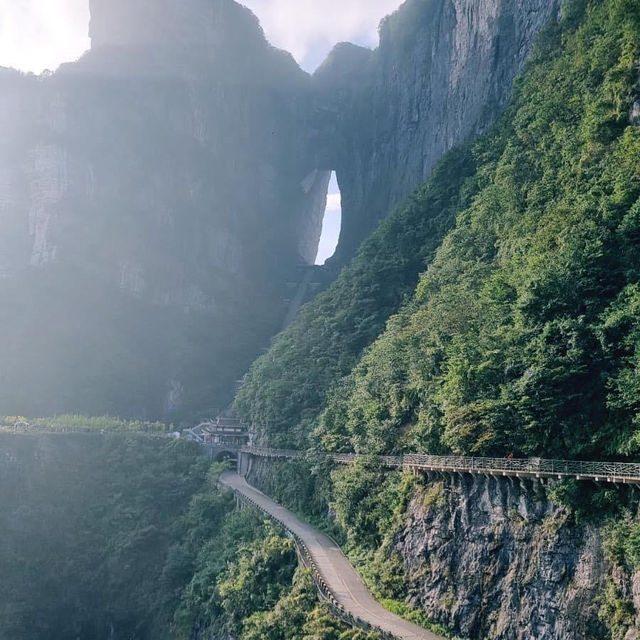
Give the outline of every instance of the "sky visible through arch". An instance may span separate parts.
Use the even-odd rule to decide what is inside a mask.
[[[335,172],[333,171],[328,192],[327,206],[323,223],[322,234],[318,250],[318,254],[316,260],[316,265],[323,265],[327,259],[334,255],[337,246],[341,228],[342,213],[341,202],[341,198]]]

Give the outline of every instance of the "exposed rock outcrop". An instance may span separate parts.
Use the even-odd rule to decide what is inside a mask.
[[[630,123],[634,125],[640,125],[640,75],[639,73],[635,94],[635,98],[632,105],[630,116]],[[640,68],[640,59],[636,63],[636,67]]]
[[[610,640],[613,628],[628,640],[634,640],[640,627],[640,573],[615,560],[606,548],[613,524],[606,519],[576,522],[566,509],[554,504],[549,495],[554,482],[480,476],[427,473],[418,479],[412,496],[397,526],[388,552],[398,555],[403,569],[409,604],[458,637],[482,640],[489,638],[510,640]],[[283,498],[281,476],[294,477],[296,472],[285,462],[253,457],[243,468],[250,483],[277,500]],[[612,607],[619,613],[612,615],[607,606]]]
[[[564,510],[551,504],[545,486],[536,482],[484,477],[433,475],[409,505],[403,526],[395,539],[395,547],[403,560],[407,576],[411,603],[464,637],[476,638],[493,637],[508,640],[537,640],[603,638],[608,636],[599,617],[600,599],[612,568],[604,557],[602,530],[594,525],[574,525]]]

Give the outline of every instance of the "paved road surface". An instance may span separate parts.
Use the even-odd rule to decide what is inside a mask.
[[[379,628],[405,640],[444,640],[443,638],[421,628],[389,612],[380,605],[368,591],[363,582],[338,546],[328,537],[309,525],[256,489],[250,486],[243,477],[231,472],[227,472],[221,475],[220,482],[249,498],[274,517],[285,523],[288,529],[303,540],[325,581],[329,586],[338,602],[351,614],[362,619]]]

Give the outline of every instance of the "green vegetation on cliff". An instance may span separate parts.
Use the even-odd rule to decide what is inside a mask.
[[[638,456],[640,447],[640,130],[631,117],[639,97],[640,7],[635,0],[575,0],[567,6],[562,22],[546,31],[516,88],[512,104],[499,123],[481,139],[448,155],[422,189],[382,224],[332,286],[304,309],[292,327],[275,339],[270,351],[255,363],[235,403],[239,411],[261,429],[259,436],[273,445],[294,445],[311,449],[306,459],[273,463],[270,494],[295,509],[328,520],[373,589],[399,611],[427,620],[401,603],[409,600],[406,559],[398,542],[412,500],[427,512],[444,511],[450,498],[444,484],[383,469],[372,455],[350,467],[334,469],[316,450],[355,450],[372,454],[410,449],[470,454],[570,456]],[[47,426],[54,431],[83,428],[95,433],[0,435],[0,531],[0,640],[106,638],[201,640],[230,636],[240,640],[345,640],[364,636],[339,624],[318,601],[309,574],[297,567],[294,543],[252,510],[235,510],[232,496],[219,493],[194,445],[131,433],[137,426],[67,416]],[[610,520],[606,562],[616,570],[597,607],[613,638],[624,638],[634,621],[629,587],[620,576],[634,573],[640,564],[638,519],[632,512]],[[570,483],[556,486],[547,496],[590,502]],[[458,621],[440,615],[455,632]],[[426,560],[410,548],[411,560]]]
[[[211,486],[193,499],[184,521],[185,534],[182,539],[180,557],[192,558],[191,577],[182,594],[180,604],[174,616],[175,637],[179,640],[222,638],[231,637],[240,640],[374,640],[375,636],[350,629],[333,617],[326,606],[319,604],[316,587],[309,571],[297,566],[297,556],[293,540],[285,536],[283,531],[252,508],[232,510],[233,504],[230,493],[219,494],[215,488],[215,467],[210,477]]]
[[[408,206],[391,216],[367,243],[337,283],[304,310],[294,326],[275,340],[271,351],[256,362],[236,402],[239,411],[264,429],[271,442],[305,444],[309,434],[326,449],[377,452],[413,449],[474,454],[572,456],[630,455],[639,452],[640,284],[640,128],[630,121],[634,100],[638,98],[640,7],[633,0],[581,1],[569,4],[563,20],[544,34],[529,65],[517,83],[512,105],[498,124],[468,150],[458,151],[445,159],[426,187],[414,195]],[[416,271],[427,266],[411,298],[382,326],[413,286]]]
[[[298,319],[254,365],[235,403],[239,411],[259,427],[262,438],[272,444],[307,448],[306,458],[292,463],[278,462],[266,488],[279,500],[317,519],[329,513],[337,535],[373,590],[381,597],[413,603],[409,577],[416,561],[398,553],[399,534],[407,524],[409,499],[441,513],[447,511],[449,496],[438,484],[381,469],[373,457],[364,457],[357,466],[328,470],[319,451],[355,451],[371,454],[413,450],[448,453],[586,458],[638,456],[640,449],[640,131],[637,104],[640,100],[640,4],[627,0],[580,0],[566,4],[562,21],[545,32],[516,86],[512,103],[498,123],[480,139],[446,157],[425,187],[380,227],[335,284],[304,309]],[[577,531],[585,517],[611,535],[608,563],[611,581],[596,603],[602,623],[614,638],[623,638],[635,622],[629,577],[636,571],[637,516],[620,517],[621,506],[637,514],[637,501],[625,491],[562,482],[545,495],[560,502],[566,531]],[[461,621],[447,614],[444,600],[429,609],[455,633]],[[386,257],[398,270],[384,270]],[[452,585],[452,595],[465,589]],[[608,637],[594,628],[594,637]]]
[[[165,434],[173,428],[161,422],[138,421],[132,421],[106,416],[95,417],[79,415],[61,415],[50,418],[37,418],[28,420],[21,416],[0,416],[0,431],[27,433],[93,433],[97,432],[106,433],[136,433]]]
[[[195,572],[183,595],[182,603],[175,616],[178,638],[188,640],[194,637],[205,638],[233,637],[240,640],[363,640],[369,636],[347,628],[330,615],[327,609],[318,603],[317,590],[308,570],[298,568],[294,543],[269,522],[263,521],[257,511],[248,509],[226,514],[222,526],[208,538],[203,539],[195,564]],[[206,520],[194,511],[196,525],[195,530],[199,529]]]
[[[494,132],[479,142],[495,158],[478,169],[487,177],[487,184],[457,217],[456,228],[447,236],[411,300],[330,399],[320,432],[326,443],[378,451],[412,448],[434,451],[448,450],[467,454],[581,456],[637,453],[639,397],[635,372],[638,354],[637,301],[640,272],[640,128],[629,123],[638,77],[637,57],[640,40],[639,6],[614,0],[584,4],[583,13],[568,16],[563,29],[547,33],[517,88],[514,104]]]

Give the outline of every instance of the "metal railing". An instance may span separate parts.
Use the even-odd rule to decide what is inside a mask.
[[[245,453],[259,457],[274,458],[279,458],[294,459],[300,456],[302,452],[297,450],[269,448],[265,447],[258,447],[252,446],[250,447],[243,447],[240,449],[240,453]]]
[[[377,459],[387,468],[402,468],[410,470],[424,470],[501,475],[516,477],[522,476],[563,478],[569,477],[581,480],[640,483],[640,463],[584,461],[556,460],[537,458],[522,459],[514,458],[468,457],[460,456],[438,456],[423,454],[405,454],[393,456],[378,456]],[[299,451],[252,447],[244,447],[241,452],[260,457],[294,459],[301,455]],[[352,464],[362,457],[355,454],[328,454],[336,464]]]

